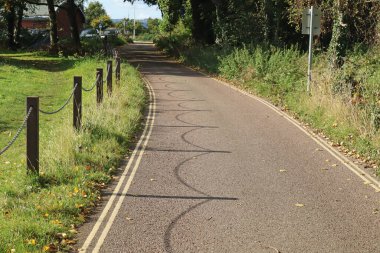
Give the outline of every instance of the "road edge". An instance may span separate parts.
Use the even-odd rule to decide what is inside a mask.
[[[236,91],[257,101],[266,106],[284,118],[299,129],[306,135],[312,139],[320,146],[330,153],[334,157],[345,167],[348,169],[361,179],[362,179],[364,184],[370,186],[374,189],[376,193],[380,193],[380,181],[376,178],[372,176],[367,172],[354,163],[347,157],[330,145],[323,139],[309,129],[305,128],[302,123],[298,121],[286,113],[281,110],[277,107],[264,99],[250,93],[244,90],[240,89],[234,85],[218,79],[203,72],[185,65],[181,64],[181,65],[190,70],[198,73],[208,78],[212,79],[218,83],[230,88]]]
[[[115,188],[112,192],[112,195],[103,209],[99,217],[86,238],[85,241],[79,249],[78,252],[86,252],[95,239],[97,234],[100,233],[99,239],[95,244],[94,249],[90,252],[99,252],[100,249],[110,229],[117,214],[133,180],[139,166],[152,132],[155,119],[155,114],[156,100],[154,91],[148,80],[143,76],[141,77],[148,90],[149,96],[149,105],[148,114],[146,118],[146,124],[137,144],[134,149],[132,154],[125,167]],[[115,205],[114,204],[117,195],[121,194]],[[127,176],[133,164],[134,165],[128,178]],[[101,230],[100,228],[103,223],[105,223]],[[125,184],[124,188],[121,187]],[[107,216],[109,216],[107,220]]]

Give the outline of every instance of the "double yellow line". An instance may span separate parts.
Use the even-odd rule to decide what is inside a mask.
[[[155,118],[156,100],[154,92],[148,80],[144,78],[143,79],[148,89],[150,98],[150,102],[147,120],[144,130],[135,148],[129,161],[124,170],[116,187],[96,223],[83,245],[79,250],[79,252],[87,252],[99,232],[100,233],[98,240],[94,242],[95,246],[91,252],[99,252],[112,225],[119,211],[128,191],[141,162],[144,153],[151,135]],[[115,206],[111,212],[111,209],[116,199],[116,196],[120,196]],[[129,170],[134,164],[131,174],[127,177]],[[100,227],[105,222],[103,230],[99,231]],[[122,187],[127,179],[127,182],[122,190]],[[110,212],[110,218],[106,219]]]

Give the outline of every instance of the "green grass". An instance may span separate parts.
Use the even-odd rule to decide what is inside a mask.
[[[368,163],[375,168],[374,163],[380,164],[380,86],[378,82],[380,75],[379,62],[380,64],[379,47],[364,51],[360,48],[352,51],[347,58],[344,67],[340,70],[330,70],[328,56],[323,53],[317,54],[315,58],[312,91],[312,96],[306,94],[307,54],[301,52],[295,47],[285,48],[279,48],[264,46],[246,46],[238,48],[211,46],[204,47],[192,44],[188,36],[174,35],[170,37],[163,37],[156,43],[159,48],[181,60],[185,64],[198,68],[227,80],[239,87],[266,98],[270,101],[311,126],[316,132],[320,132],[327,136],[334,145],[341,145],[342,150],[354,154],[360,154],[359,160]]]
[[[83,130],[77,133],[72,128],[72,103],[61,113],[52,116],[40,115],[40,177],[26,175],[25,154],[25,131],[14,145],[0,159],[0,252],[9,252],[13,249],[17,252],[37,252],[53,250],[55,248],[62,251],[69,250],[76,232],[75,227],[84,222],[86,216],[99,198],[99,189],[111,179],[112,172],[126,152],[136,132],[139,128],[146,97],[142,82],[137,71],[127,64],[122,63],[121,87],[114,86],[114,92],[111,98],[105,97],[105,102],[100,106],[96,106],[96,92],[83,93],[84,104],[83,109]],[[25,101],[27,96],[40,96],[40,109],[51,111],[60,106],[69,95],[73,87],[73,76],[78,75],[83,76],[83,86],[90,87],[95,79],[95,69],[99,67],[105,68],[105,59],[95,59],[58,58],[36,53],[6,53],[0,55],[0,148],[6,145],[22,122],[25,112]]]

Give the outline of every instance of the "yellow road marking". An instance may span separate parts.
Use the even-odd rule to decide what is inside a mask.
[[[147,120],[150,122],[146,124],[143,132],[138,143],[135,148],[129,161],[125,168],[120,180],[115,188],[111,197],[108,201],[106,206],[103,210],[99,218],[87,238],[85,242],[79,251],[82,252],[86,252],[96,235],[100,227],[104,221],[110,210],[116,197],[119,193],[121,187],[124,183],[127,178],[127,174],[135,159],[137,155],[137,159],[135,165],[129,178],[126,185],[123,190],[122,195],[116,205],[108,221],[106,226],[102,232],[98,241],[93,251],[91,252],[98,252],[100,249],[118,212],[128,190],[134,177],[143,155],[151,134],[153,127],[155,117],[154,112],[156,107],[155,96],[154,92],[151,87],[149,82],[144,77],[144,80],[148,88],[150,97],[152,102],[149,107],[149,110]],[[140,151],[140,147],[144,140],[144,142]]]

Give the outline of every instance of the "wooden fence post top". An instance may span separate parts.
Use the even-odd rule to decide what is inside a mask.
[[[35,100],[39,100],[39,97],[37,96],[29,96],[28,95],[27,100],[32,100],[30,101]]]

